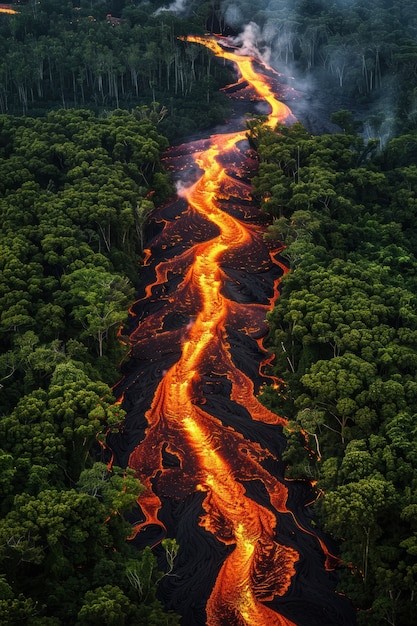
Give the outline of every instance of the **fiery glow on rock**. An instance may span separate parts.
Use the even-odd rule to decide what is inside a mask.
[[[176,202],[155,212],[154,221],[162,230],[151,242],[144,261],[151,277],[142,299],[133,305],[130,313],[137,324],[130,334],[132,366],[118,386],[128,415],[122,437],[109,443],[121,461],[124,444],[129,463],[146,489],[139,502],[143,517],[135,525],[136,534],[155,526],[172,536],[174,525],[164,511],[164,503],[201,502],[190,531],[206,532],[226,552],[206,597],[204,622],[209,626],[295,626],[296,622],[278,610],[275,603],[291,590],[301,556],[295,538],[297,532],[307,537],[315,535],[301,524],[288,504],[290,483],[275,469],[281,462],[277,450],[285,420],[264,407],[256,397],[262,384],[268,380],[262,370],[270,358],[262,347],[266,314],[277,297],[279,281],[285,270],[278,257],[280,251],[264,241],[265,224],[252,202],[250,184],[243,173],[254,156],[249,148],[244,131],[214,135],[170,150],[166,158],[167,168],[183,159],[194,168],[194,182],[182,185]],[[241,75],[270,106],[269,126],[293,117],[287,107],[275,99],[267,77],[255,72],[252,59],[222,46],[216,38],[187,37],[187,41],[207,46],[216,54],[236,63]],[[328,552],[323,541],[314,540],[323,560]],[[183,550],[189,537],[183,534],[179,542]],[[247,353],[256,355],[254,371]],[[201,624],[195,616],[185,623]],[[283,519],[290,530],[282,531]],[[152,392],[148,405],[145,397]]]

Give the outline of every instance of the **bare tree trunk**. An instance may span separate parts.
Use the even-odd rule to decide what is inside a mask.
[[[37,86],[37,90],[38,98],[42,98],[43,94],[43,87],[44,71],[43,60],[40,60],[38,65],[38,69],[37,73],[38,75]]]
[[[136,96],[137,98],[139,94],[138,77],[138,73],[136,68],[132,66],[130,66],[130,71],[132,83],[134,87]]]
[[[103,355],[103,345],[104,335],[104,331],[100,330],[98,330],[97,333],[97,337],[99,349],[99,356],[102,357]]]
[[[104,228],[99,223],[98,226],[100,232],[102,236],[103,241],[108,252],[110,252],[111,248],[111,234],[110,225],[107,226],[107,233],[106,233]]]
[[[117,74],[115,73],[114,72],[112,78],[113,84],[113,88],[114,96],[116,100],[116,107],[119,108],[119,98],[118,87]]]
[[[26,86],[22,83],[21,82],[18,86],[18,93],[20,101],[22,105],[23,112],[23,116],[27,114],[27,109],[28,101],[27,90]]]
[[[72,82],[73,90],[74,106],[78,105],[77,104],[77,95],[76,90],[77,92],[76,84],[76,80],[75,73],[76,72],[72,71]]]
[[[365,527],[367,528],[363,528],[365,536],[365,542],[363,554],[363,575],[364,583],[366,583],[368,566],[369,553],[370,531],[370,527]]]

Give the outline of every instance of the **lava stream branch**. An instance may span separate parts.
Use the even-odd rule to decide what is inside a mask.
[[[180,536],[179,563],[165,604],[184,613],[184,626],[305,626],[297,598],[306,594],[305,588],[327,585],[324,561],[329,554],[323,541],[310,530],[305,508],[312,498],[311,484],[294,484],[284,478],[281,455],[286,443],[281,429],[286,420],[263,407],[256,397],[263,383],[272,381],[262,370],[270,359],[261,342],[267,331],[265,318],[278,294],[278,284],[286,269],[277,256],[280,251],[264,241],[265,226],[252,202],[249,182],[245,177],[251,155],[244,130],[190,143],[186,150],[187,161],[200,175],[194,183],[183,189],[174,202],[156,210],[154,218],[163,230],[149,242],[145,267],[149,279],[142,298],[131,306],[131,317],[136,323],[129,336],[131,347],[130,364],[116,392],[121,394],[127,414],[123,433],[108,440],[117,460],[125,457],[146,489],[138,500],[142,516],[135,521],[136,538],[151,528],[158,528],[159,535]],[[293,118],[288,108],[276,99],[266,77],[255,71],[252,59],[219,45],[215,38],[187,37],[187,41],[206,45],[217,55],[237,63],[241,75],[270,106],[269,126]],[[308,558],[321,573],[298,592],[297,582],[303,575]],[[318,594],[304,606],[313,606],[323,619],[313,624],[343,624],[324,620],[323,598]],[[206,565],[199,555],[205,545],[211,545]],[[199,586],[190,575],[190,569],[199,580]]]
[[[195,385],[206,365],[208,355],[217,355],[217,365],[228,377],[232,384],[232,400],[245,403],[252,409],[258,419],[270,419],[275,423],[280,419],[261,407],[253,395],[253,383],[233,367],[228,351],[225,326],[228,316],[228,302],[221,292],[224,280],[221,262],[223,253],[233,246],[237,249],[251,242],[252,232],[239,221],[217,207],[217,199],[227,174],[217,157],[245,139],[244,132],[213,138],[209,149],[195,155],[195,160],[204,173],[196,183],[184,192],[188,205],[214,223],[220,230],[220,235],[196,247],[193,262],[184,277],[183,284],[197,292],[200,307],[183,343],[180,358],[165,375],[157,391],[155,402],[146,416],[151,429],[159,432],[163,414],[164,438],[173,441],[177,452],[182,446],[198,480],[194,487],[208,493],[203,505],[206,512],[200,523],[221,541],[235,545],[235,549],[223,565],[220,581],[233,572],[233,595],[229,590],[223,598],[224,585],[216,584],[213,598],[207,607],[208,624],[224,623],[218,619],[219,607],[226,605],[224,615],[233,614],[245,623],[255,625],[270,622],[270,609],[266,609],[258,600],[252,584],[252,572],[257,570],[257,562],[259,558],[258,543],[268,546],[268,553],[279,553],[286,563],[285,574],[275,581],[275,589],[268,593],[281,595],[288,589],[298,555],[294,549],[277,545],[275,541],[276,516],[264,507],[245,496],[242,475],[249,481],[257,477],[267,483],[275,482],[270,498],[280,512],[286,512],[286,488],[277,481],[273,481],[259,462],[266,455],[256,445],[245,444],[252,454],[246,456],[236,448],[235,460],[230,461],[230,444],[224,449],[224,427],[195,404]],[[141,503],[146,519],[141,526],[147,523],[157,523],[158,497],[153,493],[148,468],[143,477],[143,457],[147,458],[150,442],[154,447],[155,439],[149,431],[143,445],[131,455],[129,464],[136,469],[148,489]],[[224,520],[227,532],[218,523],[219,519]],[[242,437],[235,436],[235,443],[242,444]],[[158,271],[159,279],[168,274]],[[182,471],[186,459],[181,455]],[[286,625],[290,621],[275,621]]]
[[[218,39],[214,37],[187,36],[185,39],[190,42],[198,43],[207,47],[217,56],[230,61],[236,64],[241,76],[241,80],[247,81],[260,97],[263,100],[269,104],[271,108],[271,112],[268,116],[267,125],[273,128],[279,123],[288,123],[296,120],[289,108],[284,103],[277,99],[276,95],[271,88],[267,80],[254,69],[254,57],[246,55],[240,54],[238,49],[228,49],[221,45]],[[274,72],[273,68],[267,67],[272,72]]]

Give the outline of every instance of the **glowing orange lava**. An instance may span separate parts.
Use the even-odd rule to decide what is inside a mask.
[[[278,462],[273,453],[207,408],[207,387],[225,386],[228,390],[228,406],[243,407],[251,423],[278,427],[286,422],[258,402],[252,378],[234,363],[230,328],[243,333],[264,353],[261,365],[268,361],[261,339],[266,333],[265,318],[277,294],[278,277],[274,279],[273,292],[260,303],[228,296],[228,271],[260,271],[269,264],[281,266],[281,276],[285,269],[276,258],[280,250],[268,249],[263,238],[265,227],[255,220],[243,219],[223,210],[224,204],[239,201],[249,204],[251,197],[249,184],[231,175],[227,160],[248,159],[248,149],[245,131],[211,136],[192,145],[192,160],[201,172],[199,179],[181,192],[181,201],[187,205],[181,217],[184,224],[196,223],[197,240],[189,247],[175,229],[178,219],[166,220],[158,245],[167,257],[155,266],[155,278],[146,288],[143,300],[160,307],[140,319],[130,337],[133,358],[155,360],[167,352],[177,339],[180,347],[175,362],[163,371],[146,416],[145,436],[130,454],[129,463],[146,489],[139,502],[144,518],[136,527],[137,533],[150,524],[166,529],[160,518],[163,499],[172,498],[178,500],[197,493],[204,495],[198,524],[229,550],[218,573],[205,608],[207,626],[296,626],[294,622],[267,604],[285,595],[291,587],[299,557],[297,548],[277,542],[280,516],[296,518],[287,507],[288,493],[286,482],[266,469],[266,463]],[[241,76],[272,109],[267,122],[271,127],[292,117],[289,109],[275,98],[266,78],[253,70],[253,59],[222,47],[216,38],[186,37],[187,41],[207,46],[217,55],[236,63]],[[166,328],[167,310],[189,321],[174,329]],[[261,485],[267,495],[256,502],[248,493],[248,483]],[[163,458],[167,453],[178,462],[164,466]],[[175,278],[175,288],[168,287],[168,278]],[[146,257],[146,264],[153,258],[150,250]],[[170,246],[179,253],[170,256]],[[235,279],[234,288],[239,288],[239,280]]]
[[[271,109],[267,123],[270,127],[274,128],[278,122],[287,122],[294,119],[291,110],[283,103],[278,100],[272,90],[266,78],[254,70],[253,64],[255,59],[251,56],[239,54],[239,51],[226,49],[220,45],[218,38],[212,37],[187,36],[185,40],[207,46],[217,56],[236,63],[241,76],[241,80],[245,80],[257,93],[260,97],[270,105]]]
[[[18,11],[15,10],[7,6],[3,6],[5,7],[0,7],[0,13],[11,14],[18,14]]]

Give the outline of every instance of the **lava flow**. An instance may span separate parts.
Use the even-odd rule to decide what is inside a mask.
[[[0,13],[3,13],[13,15],[18,14],[18,11],[12,9],[10,5],[0,5]]]
[[[228,626],[315,625],[348,624],[339,608],[329,565],[331,560],[324,543],[311,531],[307,508],[312,492],[309,483],[285,481],[280,457],[286,443],[281,430],[286,421],[263,407],[255,396],[268,379],[262,371],[269,358],[261,344],[266,332],[265,314],[273,305],[285,267],[279,260],[279,250],[264,241],[265,221],[252,201],[248,173],[256,168],[256,158],[248,144],[245,131],[221,134],[170,149],[166,156],[166,166],[177,173],[182,163],[194,178],[170,205],[155,210],[150,223],[155,232],[148,249],[143,279],[148,281],[143,298],[132,306],[131,357],[116,392],[122,397],[127,416],[121,436],[110,435],[108,441],[117,463],[132,466],[146,490],[139,500],[142,517],[134,521],[135,541],[156,545],[164,536],[176,537],[181,547],[173,576],[161,583],[161,592],[166,606],[182,614],[184,626]],[[275,98],[267,75],[255,71],[255,59],[244,55],[220,38],[186,37],[187,42],[205,45],[217,55],[236,63],[245,86],[270,105],[269,126],[293,120],[290,110]]]

